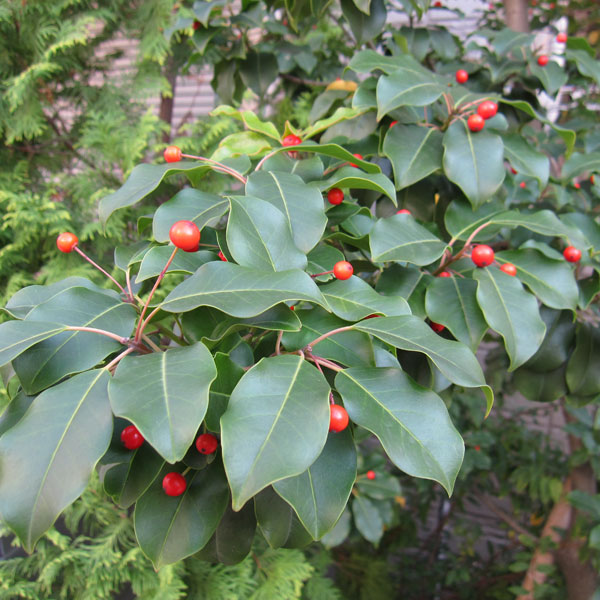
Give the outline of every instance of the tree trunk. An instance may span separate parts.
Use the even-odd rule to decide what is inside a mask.
[[[506,25],[511,29],[521,32],[529,32],[528,5],[527,0],[504,0],[504,6],[506,18]]]
[[[172,123],[174,100],[176,89],[177,68],[173,56],[170,56],[165,67],[165,75],[171,87],[171,95],[169,96],[161,94],[159,113],[159,118],[170,126]],[[171,131],[169,130],[163,134],[163,140],[166,144],[171,140]]]

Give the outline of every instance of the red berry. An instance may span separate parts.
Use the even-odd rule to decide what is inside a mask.
[[[514,176],[515,175],[517,174],[517,170],[512,167],[510,167],[511,172]]]
[[[353,267],[349,262],[345,261],[340,261],[335,264],[333,269],[333,273],[336,278],[340,280],[344,280],[348,279],[352,276],[353,272]]]
[[[302,143],[302,141],[300,137],[296,135],[292,134],[285,136],[282,141],[282,144],[284,147],[298,145]]]
[[[441,278],[446,278],[451,277],[451,274],[449,272],[445,271],[443,271],[437,276]]]
[[[406,214],[411,215],[411,211],[407,209],[400,209],[402,210],[398,210],[396,214]]]
[[[579,182],[575,182],[574,185],[575,189],[579,189],[581,188],[581,184]]]
[[[568,246],[563,252],[564,258],[569,262],[578,262],[581,258],[582,254],[580,250],[572,246]]]
[[[169,235],[171,241],[176,247],[188,252],[194,252],[199,249],[200,232],[197,226],[191,221],[182,220],[173,224],[170,230]]]
[[[556,41],[559,43],[566,43],[568,38],[567,34],[563,32],[560,32],[556,37]]]
[[[293,305],[288,308],[291,308],[289,309],[293,311],[295,310],[295,306]]]
[[[542,55],[538,57],[537,62],[539,66],[546,66],[549,61],[549,57],[545,55]]]
[[[66,253],[70,253],[73,249],[78,243],[78,237],[72,233],[68,232],[64,232],[59,235],[56,242],[58,249],[62,252]]]
[[[399,121],[396,120],[392,121],[389,127],[389,129],[390,129],[395,126],[398,122]]]
[[[463,84],[467,82],[469,78],[467,71],[463,69],[460,69],[456,71],[455,76],[456,80],[459,84]]]
[[[198,30],[201,26],[201,25],[200,21],[196,20],[195,19],[192,25],[193,30]]]
[[[137,428],[133,424],[123,429],[121,436],[121,440],[124,445],[127,449],[132,450],[139,448],[144,442],[144,438]]]
[[[590,177],[590,181],[593,186],[595,182],[595,177],[593,173]]]
[[[494,252],[492,248],[487,245],[482,244],[473,248],[471,255],[471,258],[475,265],[479,267],[483,267],[488,266],[492,264],[494,260]]]
[[[376,479],[376,475],[375,471],[371,470],[368,470],[366,474],[367,479],[372,480]]]
[[[477,114],[481,116],[485,120],[489,119],[495,116],[498,110],[498,106],[495,102],[491,101],[484,101],[478,106],[477,110]]]
[[[432,323],[431,321],[430,326],[436,333],[441,333],[445,328],[445,326],[441,324],[433,322]]]
[[[328,191],[327,197],[329,202],[333,205],[338,205],[342,203],[344,198],[344,194],[342,190],[338,188],[333,188]]]
[[[517,270],[515,265],[511,263],[507,262],[500,266],[500,270],[507,274],[511,276],[516,276],[516,274]]]
[[[481,449],[482,448],[478,445],[477,445],[473,448],[477,451],[480,451]]]
[[[198,451],[202,454],[211,454],[215,452],[218,446],[218,442],[217,438],[213,435],[209,433],[206,433],[199,436],[196,440],[195,444]]]
[[[480,131],[484,128],[485,122],[483,118],[478,114],[474,114],[468,117],[467,123],[468,127],[471,132],[476,132]]]
[[[433,6],[436,7],[442,7],[442,2],[440,1],[436,1]]]
[[[349,422],[349,417],[347,412],[344,407],[336,404],[330,404],[330,424],[329,431],[340,432],[344,430],[347,426]]]
[[[353,156],[358,159],[363,160],[363,156],[362,155],[358,153],[354,153]],[[350,166],[357,168],[358,168],[358,165],[354,164],[355,163],[350,163]]]
[[[162,485],[164,490],[167,495],[172,496],[179,496],[185,492],[187,485],[185,478],[180,474],[176,472],[172,472],[165,475],[163,479]]]
[[[523,182],[520,182],[519,187],[520,185],[520,188],[524,189],[526,188],[526,184],[523,180]]]
[[[173,162],[177,162],[181,160],[182,156],[181,149],[176,146],[168,146],[163,153],[165,161],[169,163]]]
[[[225,256],[222,251],[219,251],[218,256],[219,257],[221,261],[227,262],[227,258]]]

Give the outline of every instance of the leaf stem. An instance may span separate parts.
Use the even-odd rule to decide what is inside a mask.
[[[215,170],[228,174],[232,176],[245,185],[247,181],[245,177],[238,172],[231,168],[219,162],[205,157],[186,154],[182,154],[181,157],[189,158],[206,162],[216,167]]]
[[[73,249],[88,262],[97,269],[101,272],[113,282],[121,291],[124,295],[133,300],[133,297],[129,295],[121,285],[106,271],[85,254],[76,244]]]
[[[122,359],[123,358],[135,350],[131,347],[125,350],[112,360],[105,368],[107,370],[113,374],[114,370],[116,366]]]
[[[78,331],[94,333],[100,334],[113,339],[124,345],[128,344],[130,340],[126,338],[105,330],[91,327],[67,326],[65,330],[72,331]]]
[[[151,348],[156,352],[162,352],[162,349],[158,346],[146,335],[142,335],[141,337],[147,345]]]
[[[314,340],[306,346],[306,351],[311,352],[313,347],[320,342],[329,337],[336,334],[341,332],[353,330],[354,326],[353,325],[349,326],[346,326],[332,330],[320,336]]]
[[[283,330],[280,330],[277,335],[277,337],[275,349],[275,354],[277,355],[281,354],[281,339],[282,341]]]
[[[467,239],[462,249],[454,256],[450,255],[452,257],[445,261],[446,253],[443,257],[439,267],[434,271],[433,275],[436,276],[444,270],[449,265],[455,262],[461,258],[469,248],[472,241],[478,233],[486,227],[493,223],[490,221],[478,226]],[[452,247],[457,240],[457,238],[452,238],[447,247]]]
[[[277,148],[268,153],[260,160],[255,169],[255,171],[256,171],[260,170],[265,161],[279,152],[284,148],[282,146],[281,148]]]
[[[310,275],[311,278],[315,278],[324,275],[333,274],[334,271],[332,270],[330,271],[328,271]]]

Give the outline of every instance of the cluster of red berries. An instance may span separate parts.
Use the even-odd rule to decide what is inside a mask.
[[[498,110],[498,105],[492,101],[483,101],[477,108],[476,114],[470,115],[467,121],[467,124],[470,131],[475,132],[481,131],[484,127],[485,121],[495,116]]]

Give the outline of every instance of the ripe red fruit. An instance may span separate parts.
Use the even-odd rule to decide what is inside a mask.
[[[580,250],[572,246],[568,246],[563,252],[564,258],[569,262],[578,262],[581,258],[582,254]]]
[[[542,55],[538,57],[537,62],[539,66],[546,66],[549,61],[549,57],[545,55]]]
[[[165,475],[162,483],[163,489],[167,495],[172,496],[179,496],[185,492],[187,485],[185,478],[180,474],[176,472],[172,472]]]
[[[436,333],[441,333],[445,328],[445,326],[441,324],[433,322],[432,323],[431,321],[430,326]]]
[[[362,155],[358,153],[354,153],[353,156],[358,159],[363,160],[363,156]],[[357,168],[358,168],[358,165],[354,164],[355,163],[350,163],[350,166]]]
[[[215,452],[218,446],[218,442],[217,438],[213,435],[209,433],[206,433],[199,436],[196,440],[195,444],[198,451],[202,454],[211,454]]]
[[[526,188],[526,183],[524,182],[520,182],[519,186],[523,189]]]
[[[366,474],[367,479],[372,480],[376,479],[376,475],[375,471],[371,470],[368,470]]]
[[[196,20],[195,19],[192,25],[193,30],[198,30],[201,26],[201,25],[200,21]]]
[[[568,38],[567,34],[563,32],[560,32],[556,37],[556,41],[559,43],[566,43]]]
[[[282,144],[284,147],[298,145],[302,143],[302,141],[300,137],[296,135],[292,134],[285,136],[282,141]]]
[[[328,191],[327,197],[330,204],[334,205],[338,205],[342,203],[344,198],[344,194],[342,190],[338,188],[333,188]]]
[[[581,188],[581,184],[579,182],[575,182],[574,185],[575,189],[579,189]]]
[[[347,426],[349,422],[349,417],[347,412],[344,407],[336,404],[330,404],[330,424],[329,431],[340,432],[344,430]]]
[[[349,262],[345,261],[340,261],[335,264],[333,269],[333,273],[336,278],[340,280],[344,280],[348,279],[352,276],[353,272],[353,267]]]
[[[398,210],[396,214],[406,214],[411,215],[411,211],[407,209],[400,209],[402,210]]]
[[[221,261],[227,262],[227,258],[225,256],[222,252],[223,251],[219,251],[218,255]]]
[[[445,271],[443,271],[437,276],[441,278],[446,278],[451,277],[451,274],[449,272]]]
[[[139,448],[144,442],[144,438],[137,428],[133,424],[124,428],[121,434],[121,440],[124,445],[127,449],[132,450]]]
[[[399,121],[396,120],[392,121],[389,127],[389,129],[390,129],[395,126],[398,122]]]
[[[517,270],[515,265],[511,263],[507,262],[500,266],[500,270],[507,274],[511,276],[516,276],[516,274]]]
[[[483,267],[491,265],[493,263],[495,254],[492,248],[487,245],[482,244],[473,248],[471,255],[471,258],[475,265],[479,267]]]
[[[481,116],[485,120],[489,119],[495,116],[498,110],[498,106],[495,102],[491,101],[484,101],[478,106],[477,110],[477,114]]]
[[[164,151],[163,155],[166,162],[170,163],[173,162],[177,162],[181,160],[182,156],[181,149],[176,146],[168,146]]]
[[[483,129],[485,124],[485,120],[478,114],[474,114],[468,117],[467,123],[468,127],[471,132],[477,132]]]
[[[480,451],[481,449],[482,448],[478,445],[474,446],[474,448],[476,451]]]
[[[176,247],[188,252],[194,252],[198,250],[200,237],[200,232],[197,226],[191,221],[182,220],[175,223],[170,229],[169,236],[171,241]]]
[[[69,232],[64,232],[59,235],[56,242],[58,249],[62,252],[66,253],[70,253],[73,249],[78,243],[78,238],[73,233]]]
[[[590,177],[590,181],[593,186],[595,182],[595,177],[593,173]]]
[[[442,2],[440,1],[436,1],[433,6],[436,7],[442,7]]]
[[[511,172],[514,176],[515,175],[517,174],[517,170],[512,167],[510,167]]]
[[[463,84],[467,82],[469,78],[467,71],[463,69],[460,69],[456,71],[455,76],[456,80],[459,84]]]

